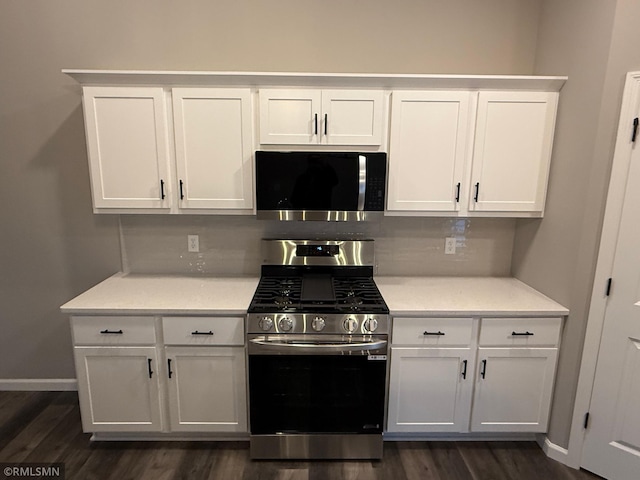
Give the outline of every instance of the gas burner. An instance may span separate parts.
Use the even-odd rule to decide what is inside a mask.
[[[293,303],[291,299],[291,298],[284,296],[278,296],[274,297],[274,304],[278,307],[285,307],[289,306]]]

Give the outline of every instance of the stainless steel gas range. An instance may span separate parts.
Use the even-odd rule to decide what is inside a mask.
[[[264,240],[265,256],[261,278],[248,313],[248,337],[251,455],[255,459],[297,458],[302,459],[342,459],[381,458],[389,320],[388,309],[373,279],[373,240],[325,241],[300,240]]]

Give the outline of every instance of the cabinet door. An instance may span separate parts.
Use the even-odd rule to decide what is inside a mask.
[[[253,178],[252,158],[253,150],[250,89],[182,88],[174,88],[172,92],[178,181],[177,190],[180,208],[237,209],[253,209]]]
[[[163,89],[159,87],[89,87],[83,87],[83,99],[94,208],[170,208],[169,188],[168,123]]]
[[[378,145],[382,143],[383,112],[384,104],[382,91],[374,90],[322,90],[322,97],[321,140],[322,144],[337,145]]]
[[[155,347],[75,347],[74,351],[78,384],[78,390],[83,428],[84,432],[138,432],[161,431],[160,399],[158,377],[158,367]]]
[[[392,95],[391,132],[389,158],[389,178],[388,211],[417,211],[450,212],[459,210],[459,205],[466,200],[467,191],[463,187],[464,164],[469,133],[469,118],[470,92],[420,91],[395,91]]]
[[[516,432],[545,432],[547,428],[551,398],[553,388],[557,353],[557,348],[479,348],[478,361],[471,427],[472,431]]]
[[[259,114],[260,122],[260,144],[318,144],[320,135],[321,90],[307,89],[261,89],[259,93],[260,110]]]
[[[441,348],[435,349],[413,348],[398,348],[392,347],[389,395],[388,424],[388,432],[468,432],[473,383],[473,356],[469,348]]]
[[[169,395],[169,408],[170,426],[172,431],[226,432],[247,432],[245,355],[243,347],[166,347],[167,368]]]
[[[557,92],[498,92],[479,92],[471,187],[471,197],[469,201],[469,210],[477,212],[527,212],[542,215],[545,200],[558,96]]]

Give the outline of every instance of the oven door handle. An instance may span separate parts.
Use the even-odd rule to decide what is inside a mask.
[[[268,340],[263,337],[261,338],[253,338],[248,341],[258,345],[282,349],[289,348],[322,350],[339,351],[362,350],[377,350],[387,345],[387,340],[378,340],[362,342],[348,342],[326,343],[314,341],[307,342],[303,341],[298,342],[294,341],[290,341]]]

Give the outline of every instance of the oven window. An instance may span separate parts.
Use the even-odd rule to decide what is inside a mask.
[[[298,433],[380,433],[383,425],[386,364],[385,360],[368,360],[366,356],[326,356],[256,355],[249,357],[250,410],[251,434]]]

